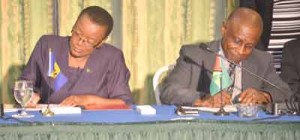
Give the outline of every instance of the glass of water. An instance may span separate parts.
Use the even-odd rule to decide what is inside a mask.
[[[33,115],[31,115],[26,112],[25,109],[26,104],[29,102],[33,94],[33,85],[32,81],[23,80],[19,80],[15,82],[14,87],[14,97],[17,102],[21,105],[21,110],[19,114],[15,114],[11,116],[13,117],[20,118],[30,118],[35,116]]]
[[[238,104],[237,107],[239,117],[241,117],[254,118],[258,116],[259,108],[260,107],[256,104],[248,104],[250,105],[244,104]]]

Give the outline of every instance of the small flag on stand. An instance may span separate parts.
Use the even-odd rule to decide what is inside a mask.
[[[229,74],[224,65],[222,61],[218,55],[216,58],[216,60],[215,65],[214,65],[212,77],[210,87],[210,93],[212,96],[225,89],[232,85],[232,80],[229,75]],[[221,81],[222,79],[222,83],[221,85]]]
[[[48,75],[47,73],[48,77],[51,77],[52,73],[54,70],[54,58],[55,60],[53,53],[52,55],[52,51],[50,47],[48,53],[49,60],[48,61]]]
[[[58,65],[55,59],[55,56],[52,51],[50,47],[49,49],[49,55],[48,72],[48,77],[50,77],[54,79],[54,91],[57,92],[63,85],[67,83],[68,79],[61,71],[59,66]]]

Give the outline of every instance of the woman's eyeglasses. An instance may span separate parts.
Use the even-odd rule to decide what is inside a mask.
[[[97,43],[93,40],[89,39],[86,37],[85,38],[83,34],[78,31],[74,29],[72,29],[71,33],[73,34],[71,35],[77,39],[79,40],[77,41],[82,41],[83,45],[88,48],[94,48],[98,46],[102,41],[101,41]]]

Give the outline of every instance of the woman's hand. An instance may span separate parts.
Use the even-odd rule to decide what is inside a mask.
[[[39,94],[34,92],[30,100],[26,105],[26,107],[36,107],[40,99],[40,95]]]

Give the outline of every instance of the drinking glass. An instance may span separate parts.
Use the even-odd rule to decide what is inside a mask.
[[[19,80],[15,82],[14,87],[14,97],[17,102],[21,105],[21,110],[19,114],[15,114],[11,116],[13,117],[20,118],[30,118],[35,116],[30,114],[29,114],[25,111],[25,107],[26,105],[30,100],[33,94],[33,85],[32,81],[20,80]]]
[[[254,118],[258,116],[259,108],[260,107],[256,104],[248,104],[250,105],[244,104],[238,104],[237,107],[237,109],[239,117],[246,117],[251,118],[255,117]]]

